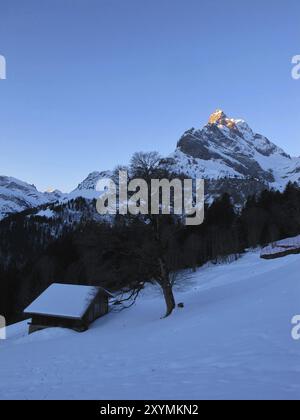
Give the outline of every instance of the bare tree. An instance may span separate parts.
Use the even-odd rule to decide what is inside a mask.
[[[146,264],[151,261],[149,268],[149,274],[151,273],[162,290],[166,305],[166,312],[165,317],[168,317],[172,313],[176,306],[170,273],[171,273],[170,264],[168,264],[168,253],[174,232],[174,229],[170,229],[168,223],[164,223],[168,218],[167,216],[159,215],[150,215],[147,219],[149,228],[152,232],[152,238],[154,247],[152,247],[152,255],[145,253],[142,254],[142,258],[147,259]],[[151,179],[155,178],[159,179],[162,175],[159,165],[161,158],[158,152],[150,152],[148,153],[140,152],[133,155],[130,165],[131,176],[143,179],[147,182],[150,190]]]
[[[130,162],[130,167],[133,175],[137,178],[141,178],[148,182],[151,181],[151,177],[156,173],[159,167],[159,164],[161,160],[161,157],[159,153],[154,151],[155,152],[138,152],[133,155]]]

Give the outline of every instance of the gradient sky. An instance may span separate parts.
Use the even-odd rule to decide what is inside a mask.
[[[54,187],[66,191],[71,190],[92,171],[110,169],[119,163],[127,163],[133,152],[143,150],[156,150],[165,155],[173,151],[181,134],[191,127],[202,127],[215,108],[222,108],[231,117],[244,117],[254,130],[266,135],[292,155],[300,155],[300,82],[291,78],[291,57],[300,53],[300,0],[244,0],[0,0],[0,52],[7,60],[7,81],[0,80],[0,147],[0,174],[13,176],[34,184],[40,189]]]

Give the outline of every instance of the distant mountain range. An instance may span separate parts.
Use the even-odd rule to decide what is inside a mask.
[[[162,159],[161,165],[175,174],[180,174],[192,178],[206,178],[206,197],[209,201],[224,192],[230,193],[236,202],[241,202],[251,194],[255,193],[267,188],[283,189],[289,181],[300,183],[300,158],[290,156],[264,136],[254,132],[244,120],[228,118],[222,110],[218,110],[211,115],[207,124],[201,129],[192,128],[185,132],[178,142],[176,150],[169,156]],[[75,190],[68,194],[64,194],[59,191],[40,193],[36,187],[16,179],[4,176],[0,176],[0,219],[11,213],[18,212],[50,203],[58,202],[67,202],[72,199],[79,197],[90,199],[97,197],[96,185],[101,178],[112,176],[110,171],[97,171],[91,173]]]
[[[27,209],[37,207],[48,203],[52,203],[63,198],[64,194],[57,190],[52,192],[39,192],[35,186],[11,177],[4,176],[0,176],[0,219],[11,213],[20,212]]]

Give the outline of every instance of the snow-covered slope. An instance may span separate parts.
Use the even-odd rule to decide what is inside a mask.
[[[300,399],[300,342],[291,339],[291,319],[300,312],[300,284],[299,280],[300,258],[296,255],[277,260],[268,261],[259,259],[259,252],[252,252],[232,264],[204,267],[178,284],[176,292],[177,301],[185,304],[185,309],[178,309],[169,319],[159,319],[164,310],[162,297],[156,289],[147,289],[134,307],[120,313],[113,313],[97,321],[88,332],[81,334],[65,330],[47,330],[28,336],[26,322],[8,328],[8,341],[0,341],[0,398],[9,399],[144,399]]]
[[[54,202],[62,198],[63,194],[59,191],[47,192],[43,193],[38,191],[35,186],[11,177],[4,176],[0,176],[0,220],[8,214],[18,212],[48,203]]]
[[[71,192],[66,198],[67,200],[74,199],[80,197],[87,198],[85,199],[90,199],[99,198],[99,193],[96,189],[99,180],[106,178],[110,178],[112,176],[112,172],[110,171],[104,171],[100,172],[97,171],[90,173],[85,180],[78,185],[76,189]]]
[[[174,172],[187,173],[191,176],[203,177],[211,179],[226,177],[254,178],[267,183],[272,187],[282,189],[289,181],[300,182],[300,158],[293,158],[263,136],[254,132],[244,120],[228,118],[223,111],[218,110],[210,116],[208,124],[204,128],[199,130],[191,129],[184,133],[179,142],[176,150],[167,160],[169,166]]]

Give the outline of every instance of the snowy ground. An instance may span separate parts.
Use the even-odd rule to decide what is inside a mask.
[[[300,399],[300,341],[293,341],[291,337],[291,319],[296,314],[300,314],[300,258],[298,254],[277,260],[267,261],[259,259],[259,252],[252,252],[233,264],[202,268],[189,278],[185,285],[180,284],[176,292],[177,301],[185,303],[185,309],[178,309],[169,319],[161,320],[164,309],[162,298],[156,290],[148,290],[133,308],[121,313],[113,313],[96,322],[88,332],[80,334],[65,330],[46,330],[26,337],[26,322],[8,328],[8,340],[0,342],[0,399],[220,399]]]

